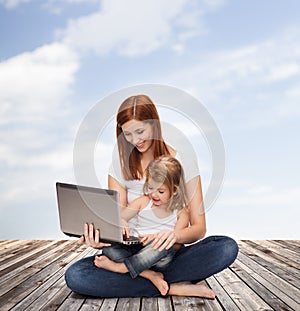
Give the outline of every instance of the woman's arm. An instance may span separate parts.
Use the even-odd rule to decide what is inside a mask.
[[[119,192],[120,198],[120,202],[121,210],[127,206],[127,191],[125,187],[113,177],[110,175],[108,175],[108,187],[110,190],[114,190]]]
[[[100,249],[106,246],[109,246],[110,244],[100,242],[101,233],[100,230],[94,230],[94,228],[93,224],[85,224],[84,229],[84,235],[80,238],[79,242],[82,244],[86,244],[88,246],[95,248]],[[108,178],[108,187],[109,189],[118,191],[120,195],[120,201],[121,211],[127,204],[127,193],[125,187],[120,184],[116,179],[109,175]]]
[[[189,212],[187,208],[185,208],[178,212],[177,219],[177,221],[174,228],[175,234],[178,231],[188,227],[189,225]]]
[[[183,244],[187,244],[192,243],[204,237],[206,230],[206,224],[202,193],[201,181],[199,175],[191,180],[186,184],[187,194],[189,203],[188,210],[190,226],[181,228],[177,227],[176,231],[170,231],[164,230],[156,234],[155,238],[152,244],[152,247],[161,251],[164,249],[168,249],[176,243]]]
[[[202,188],[201,183],[200,176],[196,176],[186,184],[186,187],[189,204],[189,214],[190,226],[176,232],[177,239],[176,243],[191,243],[203,238],[206,232],[206,223],[204,206],[203,201]]]

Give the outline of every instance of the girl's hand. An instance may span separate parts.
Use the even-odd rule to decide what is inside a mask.
[[[127,221],[124,219],[122,219],[122,232],[123,236],[126,236],[128,238],[130,235],[130,228]]]
[[[89,224],[84,224],[84,233],[79,240],[80,245],[81,244],[85,244],[88,246],[98,249],[100,249],[104,247],[111,246],[111,244],[107,243],[100,242],[100,230],[95,230],[94,232],[94,228],[93,224],[87,225]]]
[[[157,233],[156,233],[153,241],[152,246],[154,249],[159,249],[157,250],[161,251],[165,249],[167,250],[169,249],[177,242],[177,238],[175,233],[176,232],[167,230],[163,230]]]

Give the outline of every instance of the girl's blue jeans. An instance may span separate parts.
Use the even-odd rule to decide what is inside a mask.
[[[161,271],[164,275],[165,280],[169,283],[188,281],[195,283],[221,271],[233,263],[237,256],[238,252],[238,245],[233,239],[223,236],[211,236],[191,245],[182,247],[176,253],[173,259],[167,267]],[[80,260],[71,265],[67,270],[65,274],[65,279],[69,288],[75,292],[83,295],[108,298],[109,297],[153,297],[160,296],[158,289],[148,280],[139,276],[134,279],[128,273],[122,274],[112,272],[96,267],[93,262],[95,256],[91,256]]]
[[[135,278],[143,271],[150,268],[156,271],[161,271],[166,268],[171,261],[175,254],[174,246],[168,250],[160,251],[152,248],[152,242],[146,246],[144,246],[141,244],[133,245],[129,245],[117,244],[103,249],[102,254],[106,256],[112,260],[116,262],[124,262],[132,278]]]

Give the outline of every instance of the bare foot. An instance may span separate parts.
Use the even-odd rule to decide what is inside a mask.
[[[168,292],[169,288],[168,283],[164,280],[164,276],[162,273],[153,271],[154,270],[145,270],[139,275],[141,276],[148,279],[149,280],[153,283],[156,288],[160,291],[161,295],[165,296]]]
[[[182,282],[178,283],[171,283],[170,288],[169,295],[184,296],[194,296],[198,297],[214,299],[215,297],[215,293],[207,286],[203,284],[193,284],[189,282]]]
[[[128,272],[127,268],[124,263],[117,263],[111,260],[107,257],[103,255],[101,256],[96,256],[94,262],[94,263],[98,268],[102,268],[113,272],[123,273],[127,273]]]

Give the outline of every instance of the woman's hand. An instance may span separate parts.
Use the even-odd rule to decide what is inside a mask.
[[[139,235],[140,239],[141,237],[141,242],[143,245],[144,246],[145,246],[155,239],[156,235],[156,233],[154,234],[149,234]]]
[[[177,237],[174,231],[164,230],[154,234],[146,235],[142,235],[142,243],[145,245],[152,241],[152,247],[161,251],[165,249],[170,249],[177,241]]]
[[[111,244],[107,243],[100,242],[100,230],[94,230],[94,228],[93,224],[87,225],[89,224],[84,224],[84,233],[79,240],[80,245],[81,244],[85,244],[88,246],[98,249],[100,249],[104,247],[111,246]]]

